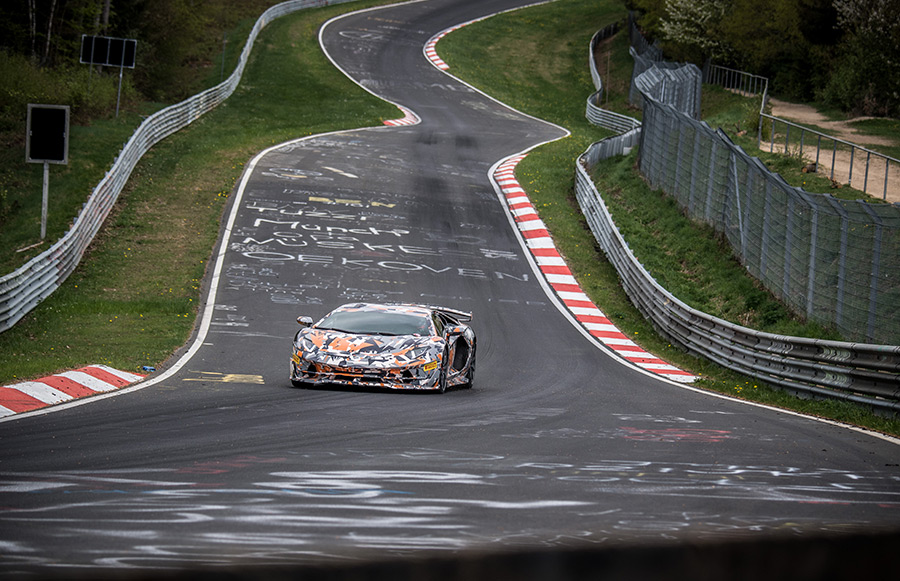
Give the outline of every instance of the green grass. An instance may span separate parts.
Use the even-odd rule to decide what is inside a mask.
[[[0,335],[0,381],[4,384],[101,362],[123,370],[138,371],[143,365],[158,366],[185,342],[193,326],[203,278],[224,207],[245,162],[270,145],[306,135],[345,128],[375,125],[400,115],[397,109],[365,92],[333,67],[318,47],[317,30],[324,21],[340,13],[386,2],[380,1],[307,10],[274,21],[262,33],[240,87],[229,100],[182,131],[161,142],[140,162],[116,206],[82,263],[65,284],[14,327]],[[95,165],[101,177],[112,158],[99,151],[104,145],[123,143],[139,116],[129,112],[128,120],[103,122],[77,130],[82,137],[73,138],[70,154],[74,166]],[[84,171],[83,187],[75,188],[75,202],[80,206],[98,177]],[[65,228],[56,226],[47,238],[55,241]]]
[[[589,124],[584,115],[585,100],[593,91],[586,55],[591,34],[624,15],[618,3],[589,0],[561,0],[548,5],[498,16],[452,33],[438,44],[438,53],[452,66],[450,71],[495,97],[527,113],[549,120],[570,129],[572,137],[537,148],[518,166],[517,175],[550,230],[556,244],[586,293],[626,335],[662,358],[703,376],[699,386],[726,394],[900,435],[900,421],[876,416],[866,408],[845,402],[801,399],[692,356],[675,347],[662,338],[631,304],[621,287],[616,272],[597,247],[574,198],[574,160],[593,142],[610,134]],[[734,259],[729,248],[710,230],[690,223],[671,200],[649,188],[636,171],[633,155],[605,163],[594,173],[599,188],[626,238],[653,274],[698,308],[736,322],[793,335],[836,337],[833,333],[801,322],[752,279]],[[611,63],[609,109],[640,118],[626,103],[631,66],[626,35],[620,32],[603,50],[611,50],[610,59],[597,59],[605,75],[606,62]],[[723,124],[740,124],[753,114],[744,99],[732,100],[724,94],[713,108]]]
[[[126,112],[117,119],[101,119],[88,126],[73,125],[70,130],[69,165],[50,165],[49,172],[47,237],[41,242],[42,164],[24,164],[24,148],[12,147],[0,150],[0,167],[4,168],[0,177],[0,187],[4,198],[0,220],[0,272],[4,275],[14,270],[45,250],[63,236],[93,189],[112,165],[115,156],[141,122],[141,116],[135,112]],[[36,244],[31,250],[16,251]]]
[[[896,146],[879,146],[870,148],[886,154],[892,157],[900,159],[900,119],[877,118],[854,121],[849,124],[857,130],[872,135],[893,140],[899,144]]]

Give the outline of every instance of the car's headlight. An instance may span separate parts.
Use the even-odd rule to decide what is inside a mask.
[[[421,347],[416,347],[410,350],[407,354],[410,359],[418,359],[424,357],[428,355],[430,351],[428,347],[424,346],[419,346]]]
[[[314,344],[308,338],[304,337],[300,337],[294,344],[295,350],[301,353],[306,352],[311,352],[314,348]]]

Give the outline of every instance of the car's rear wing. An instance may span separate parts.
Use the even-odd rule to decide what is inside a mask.
[[[428,305],[411,303],[391,303],[391,304],[411,306],[428,309],[434,311],[445,314],[464,323],[470,322],[474,319],[472,313],[441,306]]]
[[[472,321],[473,317],[473,313],[453,309],[445,307],[433,306],[427,307],[440,313],[446,314],[456,319],[461,322],[467,323]]]

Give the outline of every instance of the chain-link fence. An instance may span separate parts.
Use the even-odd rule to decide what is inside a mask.
[[[837,328],[848,339],[873,343],[900,344],[900,205],[839,200],[828,194],[812,194],[788,185],[779,175],[771,172],[757,159],[747,154],[724,134],[695,119],[700,104],[691,101],[699,70],[681,74],[650,59],[642,59],[639,66],[647,69],[635,76],[632,89],[640,93],[643,112],[639,169],[652,185],[675,197],[691,217],[708,223],[726,236],[743,265],[771,291],[798,312],[819,323]],[[682,89],[673,87],[679,83],[688,85]]]
[[[691,217],[708,223],[726,236],[745,267],[769,289],[796,310],[811,319],[837,328],[848,338],[877,343],[897,343],[900,339],[900,206],[840,200],[826,194],[811,194],[788,185],[781,177],[770,172],[758,159],[749,156],[723,133],[651,98],[645,98],[640,168],[652,186],[660,188],[677,199]]]
[[[865,344],[775,335],[745,328],[693,309],[661,287],[632,254],[588,173],[600,160],[626,153],[641,140],[642,127],[635,119],[632,130],[592,144],[576,163],[575,193],[581,209],[600,247],[618,272],[622,285],[632,302],[668,340],[725,367],[799,394],[849,400],[894,413],[900,411],[900,346]],[[837,262],[845,277],[850,270],[847,263],[854,227],[849,224],[850,214],[839,204],[834,209],[845,221],[838,232],[816,205],[814,196],[788,186],[754,159],[746,156],[726,138],[678,109],[692,110],[693,102],[690,91],[661,91],[653,85],[668,74],[649,67],[637,84],[650,93],[673,99],[678,108],[647,98],[643,130],[652,129],[654,136],[641,147],[655,147],[653,156],[642,149],[642,158],[667,191],[687,192],[685,206],[702,220],[724,224],[744,248],[766,248],[752,257],[762,271],[779,270],[787,292],[792,291],[789,283],[796,275],[783,263],[793,261],[795,255],[807,255],[807,261],[794,269],[810,264],[808,255],[823,252],[802,243],[835,234],[841,253],[823,260],[825,265]],[[881,231],[870,237],[883,250],[884,219],[867,204],[850,204],[872,218],[868,221]],[[742,91],[753,91],[758,79],[736,79]],[[778,245],[777,232],[796,232],[792,242]],[[587,117],[594,123],[607,121],[606,115],[592,114],[590,98]],[[696,73],[691,70],[684,78],[693,88],[696,84]],[[810,214],[815,234],[811,235],[803,229]],[[782,263],[773,268],[769,256],[783,257]],[[749,159],[751,166],[738,166],[738,159]],[[795,197],[808,204],[798,209]],[[881,257],[875,256],[874,265],[883,265]],[[730,72],[724,82],[736,83]],[[875,302],[878,294],[872,289],[870,298]],[[715,197],[711,192],[726,192],[725,196]],[[595,47],[592,40],[591,67]],[[599,88],[599,76],[592,73]]]

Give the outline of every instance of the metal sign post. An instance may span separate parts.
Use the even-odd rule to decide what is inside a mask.
[[[119,68],[119,79],[116,110],[116,117],[118,117],[119,111],[123,73],[123,68],[135,68],[136,40],[86,35],[82,35],[80,62],[84,64],[106,66],[114,66]]]
[[[26,147],[26,163],[43,163],[42,211],[41,222],[41,240],[45,238],[47,225],[49,190],[49,163],[66,165],[68,161],[69,106],[28,104]]]
[[[41,229],[41,240],[45,239],[46,233],[48,212],[49,190],[49,163],[45,161],[43,164],[43,174],[42,197]]]

